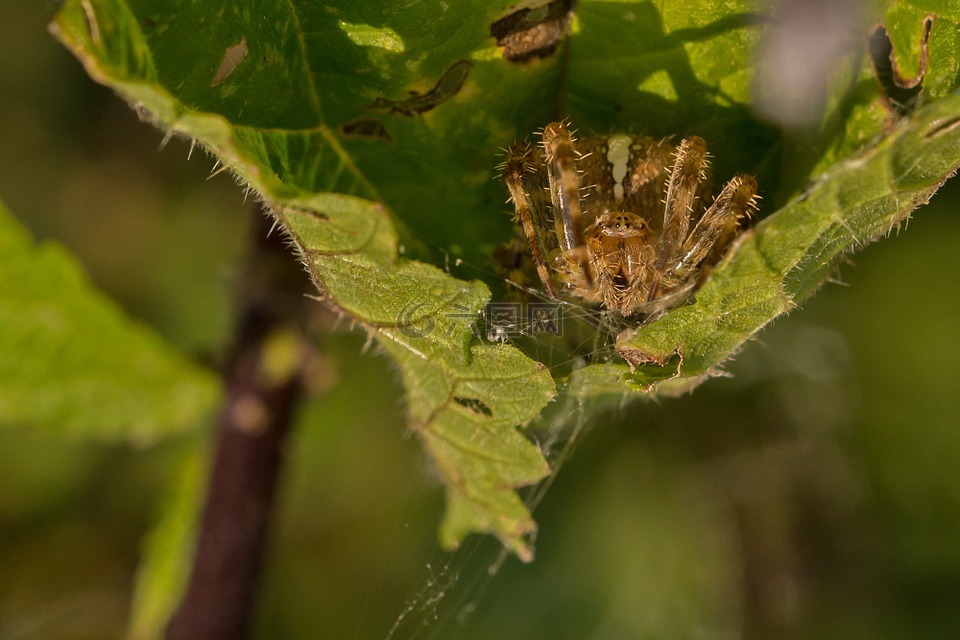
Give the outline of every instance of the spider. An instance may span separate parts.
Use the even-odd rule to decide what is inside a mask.
[[[704,139],[690,136],[675,146],[663,140],[625,135],[593,136],[576,140],[565,122],[555,122],[544,127],[539,145],[519,140],[506,150],[506,159],[499,168],[515,209],[518,237],[526,240],[526,252],[551,299],[573,296],[624,317],[650,319],[689,299],[740,232],[757,205],[757,184],[753,176],[739,175],[730,180],[708,208],[702,204],[707,191],[708,156]]]

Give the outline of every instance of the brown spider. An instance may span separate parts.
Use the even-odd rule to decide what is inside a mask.
[[[551,298],[558,299],[558,290],[627,317],[636,316],[651,317],[682,303],[693,293],[740,232],[742,222],[756,209],[757,183],[752,176],[739,175],[730,180],[708,208],[701,204],[707,188],[708,156],[704,139],[692,136],[675,146],[665,141],[625,135],[595,136],[576,140],[563,122],[554,122],[543,129],[541,144],[535,146],[523,140],[511,145],[500,169],[514,205],[518,234],[522,234],[539,277]]]

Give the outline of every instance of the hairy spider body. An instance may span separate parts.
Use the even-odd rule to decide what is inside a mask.
[[[730,180],[708,208],[703,203],[708,187],[708,156],[704,140],[691,136],[675,146],[664,140],[618,134],[575,139],[563,122],[555,122],[544,128],[539,146],[521,140],[510,147],[500,169],[515,209],[515,221],[538,277],[551,297],[572,296],[627,317],[651,317],[687,300],[738,234],[743,222],[756,207],[756,180],[743,174]]]

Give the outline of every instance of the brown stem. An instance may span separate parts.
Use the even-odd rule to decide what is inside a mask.
[[[264,364],[265,349],[279,326],[294,324],[302,314],[302,293],[289,294],[292,281],[301,287],[304,280],[293,259],[276,236],[269,240],[262,224],[256,229],[257,241],[242,286],[246,300],[237,332],[236,346],[225,373],[226,400],[219,416],[215,458],[192,570],[184,597],[167,630],[167,640],[238,640],[246,636],[260,573],[275,487],[283,458],[283,451],[291,417],[301,391],[301,371],[298,365],[279,377]],[[288,264],[297,271],[291,274]]]

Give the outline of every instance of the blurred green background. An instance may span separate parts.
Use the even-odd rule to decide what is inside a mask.
[[[960,182],[949,185],[897,235],[870,247],[839,270],[838,280],[755,340],[729,367],[731,377],[710,381],[688,397],[635,404],[594,418],[535,515],[540,524],[536,561],[527,567],[509,558],[498,575],[441,602],[440,617],[476,606],[465,622],[423,629],[433,615],[430,598],[485,571],[496,546],[484,541],[453,557],[450,572],[435,544],[443,497],[414,440],[405,435],[398,378],[384,357],[360,353],[365,337],[342,328],[324,339],[321,356],[332,387],[303,406],[283,477],[255,629],[258,638],[384,638],[409,601],[419,606],[395,637],[485,638],[960,638],[960,303],[956,281],[960,240]],[[54,4],[29,0],[5,0],[0,11],[0,196],[39,240],[61,241],[82,260],[96,284],[172,343],[208,363],[215,360],[229,339],[232,314],[231,289],[257,208],[225,174],[206,180],[214,161],[175,139],[158,152],[162,136],[109,92],[90,81],[75,60],[44,32]],[[156,516],[178,463],[203,434],[143,450],[67,441],[28,428],[0,428],[0,639],[123,637],[141,540]]]

